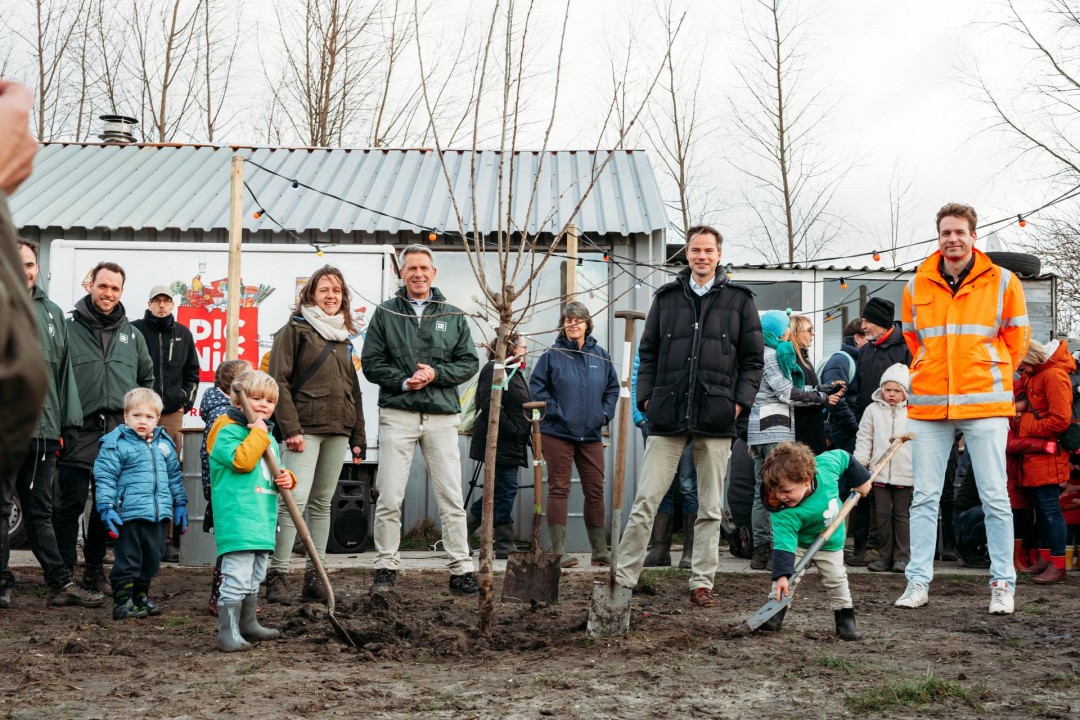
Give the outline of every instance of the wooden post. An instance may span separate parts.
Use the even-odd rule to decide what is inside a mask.
[[[566,260],[566,297],[564,305],[576,301],[576,290],[578,246],[578,236],[576,224],[572,223],[567,225],[566,232],[567,262]]]
[[[235,154],[231,161],[231,183],[229,229],[229,246],[227,292],[227,314],[226,359],[233,360],[238,359],[239,351],[239,311],[241,303],[241,246],[243,227],[242,223],[243,201],[243,179],[244,157]],[[257,367],[258,358],[247,358]]]

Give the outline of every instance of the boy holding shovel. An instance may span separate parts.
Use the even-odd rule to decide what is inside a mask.
[[[774,539],[772,559],[773,595],[778,602],[790,592],[789,579],[794,572],[796,561],[835,518],[843,503],[839,495],[839,480],[844,475],[849,487],[865,498],[871,487],[871,474],[846,451],[832,450],[815,457],[809,447],[800,443],[781,442],[765,460],[762,471],[764,497],[762,502],[771,514]],[[856,626],[843,557],[844,531],[841,525],[812,558],[817,566],[834,612],[836,634],[843,640],[858,640],[862,638]],[[778,631],[787,612],[785,607],[760,626],[765,630]]]

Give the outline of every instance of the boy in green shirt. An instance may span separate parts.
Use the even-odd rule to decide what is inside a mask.
[[[835,518],[842,504],[839,494],[839,478],[846,476],[849,486],[864,497],[871,489],[870,473],[844,450],[827,451],[815,458],[810,448],[800,443],[780,442],[766,460],[762,470],[764,506],[770,511],[773,530],[773,593],[778,601],[789,592],[789,580],[797,560]],[[842,523],[813,557],[834,612],[836,633],[842,640],[858,640],[862,638],[856,626],[843,557],[844,527]],[[761,626],[766,630],[779,630],[786,612],[786,607]]]
[[[279,387],[272,377],[262,372],[245,372],[238,377],[231,392],[231,407],[215,421],[207,435],[206,445],[210,460],[211,495],[213,499],[215,540],[221,563],[222,580],[218,605],[218,649],[228,653],[251,649],[248,640],[270,640],[279,637],[279,631],[262,627],[256,619],[257,596],[259,585],[265,577],[270,553],[275,548],[278,499],[278,488],[293,488],[297,481],[289,470],[281,469],[278,477],[272,477],[262,455],[269,446],[276,458],[280,458],[280,451],[267,424],[279,397]],[[237,386],[244,392],[257,419],[250,424],[242,410]]]

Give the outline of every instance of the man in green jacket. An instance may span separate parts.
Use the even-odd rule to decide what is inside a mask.
[[[423,245],[410,245],[401,252],[399,265],[404,287],[377,308],[369,325],[361,355],[364,376],[380,388],[378,499],[375,512],[374,533],[377,552],[372,595],[392,590],[400,563],[399,547],[401,507],[416,445],[420,445],[440,510],[444,544],[450,559],[450,592],[467,595],[479,592],[467,539],[466,514],[463,508],[458,437],[460,404],[456,388],[477,373],[478,362],[464,312],[446,302],[442,293],[431,285],[436,275],[432,251]]]
[[[120,302],[126,277],[124,270],[117,263],[101,262],[92,270],[90,292],[77,302],[68,322],[69,347],[81,404],[83,417],[79,427],[64,438],[64,447],[59,462],[60,499],[56,513],[55,529],[60,552],[69,571],[73,571],[77,558],[76,548],[79,521],[92,485],[92,469],[98,453],[98,440],[123,422],[124,395],[138,386],[152,388],[154,379],[152,362],[144,338],[126,319],[124,307]],[[85,569],[81,584],[85,589],[97,592],[104,590],[105,575],[102,567],[106,549],[106,530],[96,510],[92,509],[84,544]]]
[[[53,524],[54,493],[58,457],[64,432],[76,429],[82,424],[82,412],[69,353],[67,327],[61,310],[36,283],[39,272],[37,244],[19,237],[18,242],[27,286],[31,295],[48,376],[48,384],[41,416],[21,465],[7,470],[7,497],[16,490],[20,500],[29,544],[42,569],[50,592],[47,602],[48,607],[80,605],[84,607],[100,607],[104,602],[103,595],[85,592],[73,582],[71,573],[60,555]],[[12,586],[15,578],[7,570],[7,556],[0,571],[0,582]]]
[[[34,316],[23,286],[15,231],[7,205],[7,199],[31,173],[33,159],[38,146],[29,128],[30,111],[34,104],[34,95],[27,87],[0,78],[0,408],[4,408],[0,415],[0,556],[5,569],[9,552],[7,523],[13,498],[5,475],[20,463],[38,418],[47,382],[40,344],[36,340]],[[10,606],[14,577],[6,576],[0,583],[0,609]]]

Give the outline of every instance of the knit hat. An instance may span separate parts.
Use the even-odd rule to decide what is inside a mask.
[[[890,301],[879,297],[872,297],[866,304],[862,313],[862,318],[868,322],[879,327],[888,328],[892,327],[894,322],[895,308],[894,304]]]
[[[909,369],[905,364],[898,363],[892,365],[886,369],[882,375],[879,387],[884,388],[885,383],[890,382],[895,382],[902,387],[906,395],[910,393],[910,376]]]
[[[789,317],[786,312],[779,310],[768,310],[762,315],[760,319],[763,332],[768,332],[778,338],[782,336],[789,326]]]

